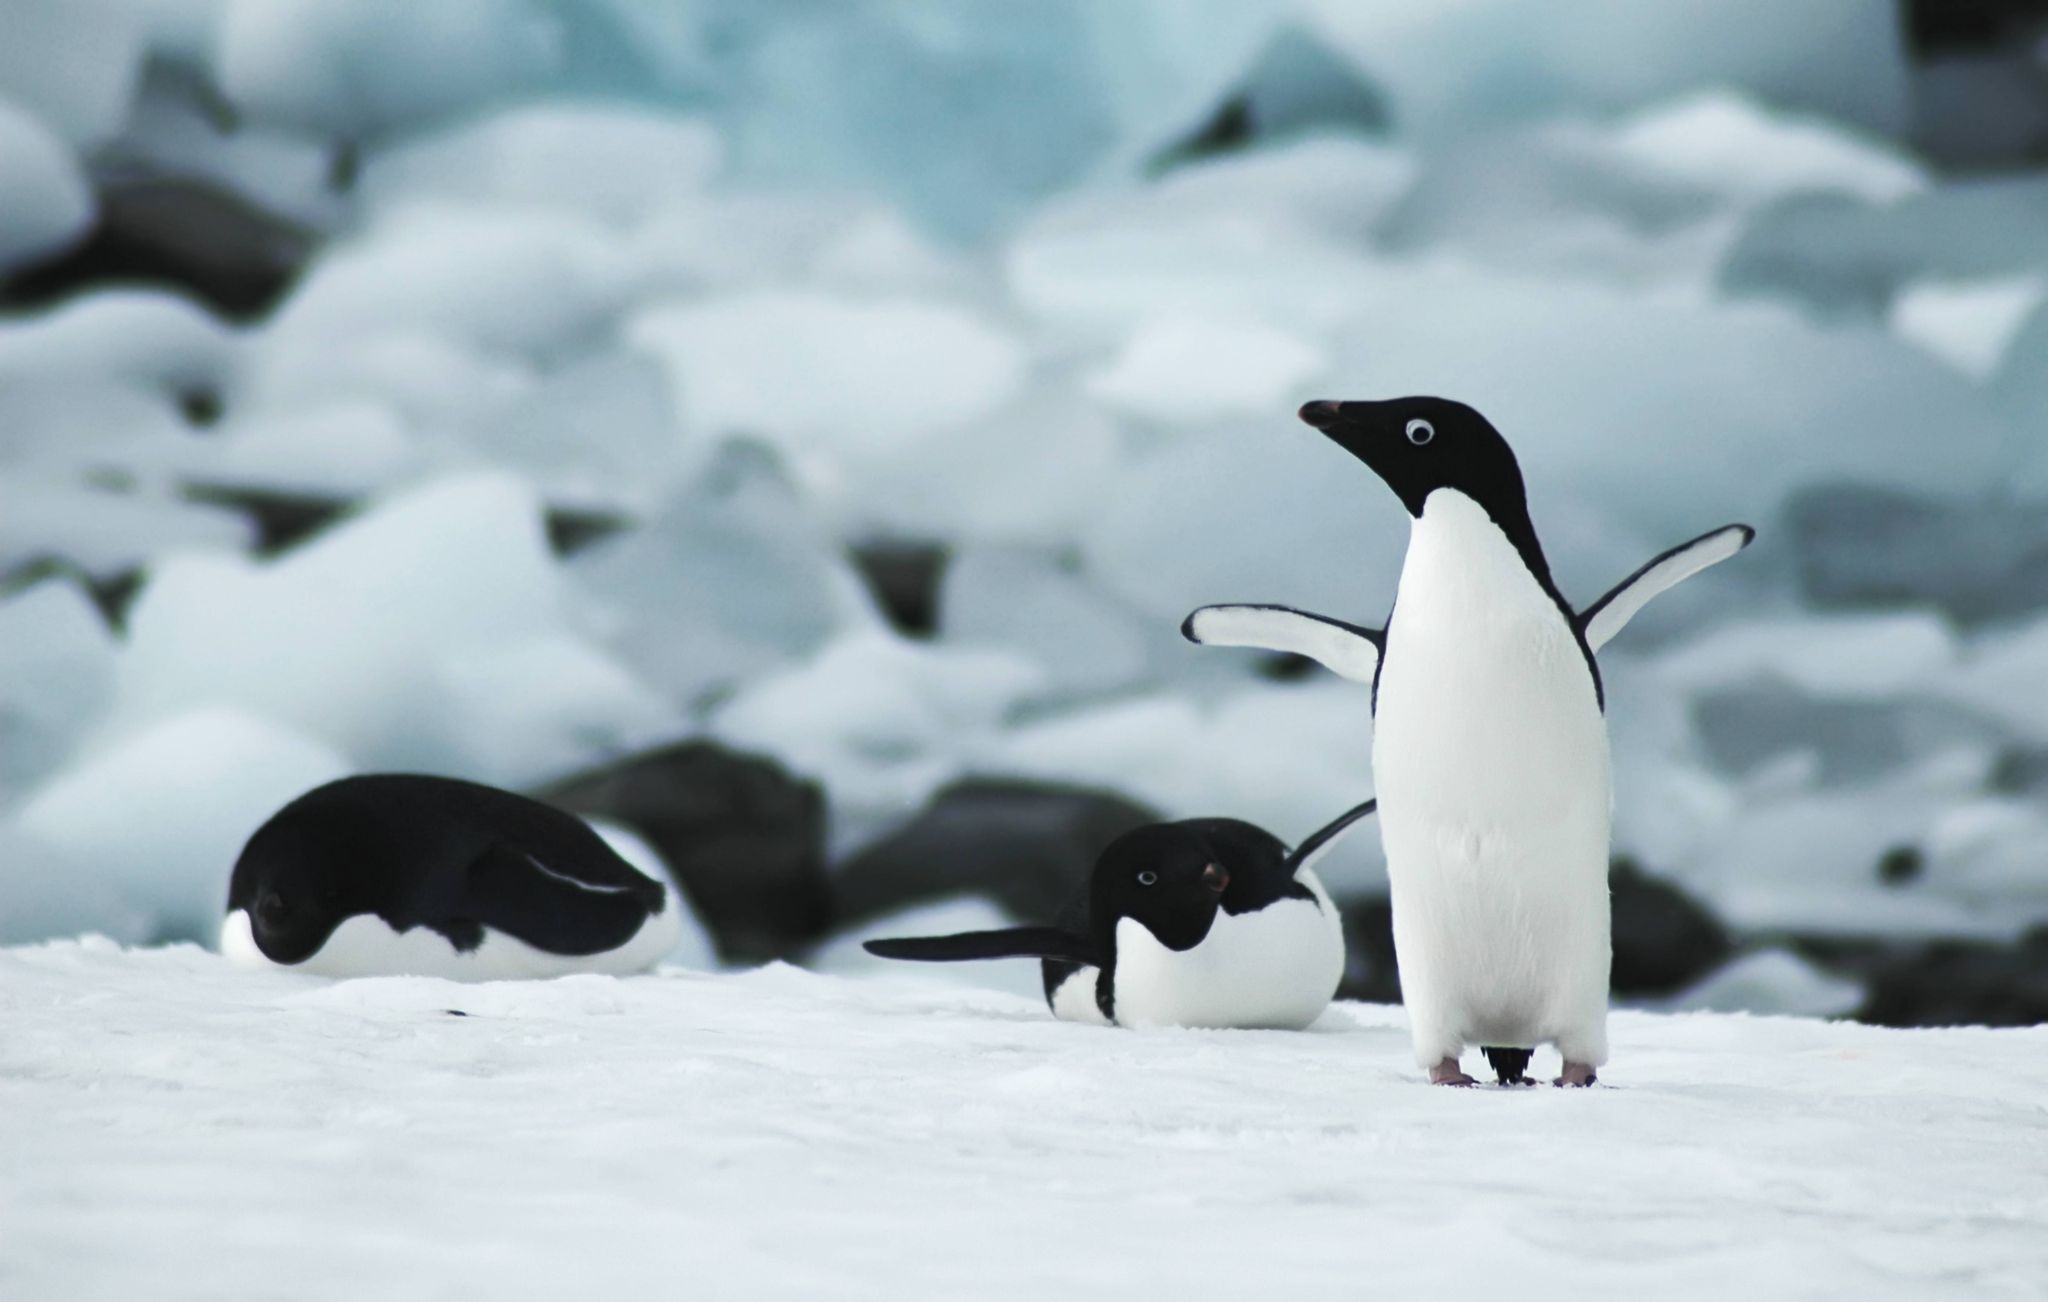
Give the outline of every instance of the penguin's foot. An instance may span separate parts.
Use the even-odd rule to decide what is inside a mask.
[[[1433,1085],[1445,1085],[1463,1087],[1469,1087],[1476,1084],[1475,1079],[1462,1071],[1457,1059],[1453,1057],[1446,1057],[1430,1069],[1430,1080]]]
[[[1563,1074],[1553,1082],[1556,1087],[1586,1087],[1595,1084],[1597,1080],[1595,1069],[1588,1064],[1565,1061],[1563,1069]]]

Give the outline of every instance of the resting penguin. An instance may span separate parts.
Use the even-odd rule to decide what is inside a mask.
[[[1383,631],[1276,606],[1204,606],[1185,621],[1183,635],[1201,644],[1265,647],[1304,655],[1373,688],[1373,763],[1390,883],[1398,967],[1417,1060],[1438,1084],[1470,1085],[1458,1061],[1466,1045],[1481,1045],[1502,1083],[1520,1083],[1535,1045],[1554,1043],[1565,1061],[1559,1085],[1589,1085],[1607,1059],[1606,1014],[1611,955],[1608,874],[1612,794],[1603,690],[1594,653],[1655,595],[1747,546],[1754,532],[1744,525],[1726,525],[1656,557],[1585,610],[1575,612],[1558,592],[1532,524],[1517,460],[1501,435],[1473,408],[1441,398],[1416,397],[1378,402],[1310,402],[1300,417],[1377,472],[1411,514],[1411,535],[1392,613]]]
[[[590,973],[624,974],[648,969],[675,947],[682,924],[668,886],[633,869],[589,825],[553,807],[495,788],[446,778],[393,774],[350,777],[315,789],[288,804],[252,835],[233,870],[221,943],[223,955],[244,966],[280,967],[338,977],[404,974],[482,980]]]
[[[1300,1029],[1312,1024],[1332,999],[1344,971],[1342,920],[1311,867],[1338,836],[1375,807],[1369,800],[1317,831],[1291,853],[1277,838],[1250,823],[1218,817],[1148,825],[1119,836],[1097,859],[1085,891],[1062,915],[1059,925],[867,942],[865,949],[881,957],[921,961],[956,961],[1012,957],[1040,957],[1047,1003],[1064,1020],[1131,1026]]]

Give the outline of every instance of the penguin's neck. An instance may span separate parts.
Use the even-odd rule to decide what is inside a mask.
[[[1520,607],[1523,599],[1557,609],[1568,621],[1572,615],[1558,591],[1524,503],[1518,500],[1490,508],[1455,490],[1439,489],[1426,499],[1422,513],[1412,519],[1411,536],[1401,580],[1402,595],[1411,601],[1427,592],[1431,604],[1463,605],[1476,603],[1492,609]]]

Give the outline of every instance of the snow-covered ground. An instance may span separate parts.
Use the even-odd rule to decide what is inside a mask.
[[[12,1300],[192,1299],[933,1298],[2038,1298],[2048,1286],[2048,1029],[1912,1031],[1723,1015],[1617,1015],[1615,1062],[1593,1091],[1429,1089],[1410,1062],[1399,1009],[1343,1004],[1309,1033],[1111,1031],[1054,1023],[1034,1000],[901,978],[850,980],[791,969],[462,986],[417,978],[345,982],[240,972],[193,946],[134,952],[91,940],[0,952],[0,1295]]]

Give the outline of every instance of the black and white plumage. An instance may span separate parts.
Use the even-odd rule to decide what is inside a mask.
[[[1332,998],[1344,972],[1342,920],[1311,867],[1341,834],[1375,807],[1369,800],[1325,826],[1292,851],[1270,833],[1240,820],[1213,818],[1147,825],[1118,837],[1098,856],[1086,888],[1063,913],[1058,925],[867,942],[866,949],[882,957],[920,961],[959,961],[1012,957],[1041,958],[1047,1003],[1061,1019],[1099,1024],[1300,1029],[1315,1021]]]
[[[650,879],[618,855],[593,828],[566,812],[513,793],[465,781],[420,775],[382,774],[347,778],[315,789],[286,805],[250,837],[233,871],[221,941],[222,953],[236,963],[346,977],[403,974],[479,980],[646,971],[670,951],[679,938],[681,913],[668,884]]]
[[[1530,518],[1519,465],[1503,437],[1470,406],[1438,398],[1419,397],[1380,402],[1310,402],[1300,416],[1372,469],[1398,496],[1411,517],[1411,537],[1391,615],[1383,630],[1272,606],[1210,606],[1189,615],[1182,632],[1198,644],[1263,647],[1308,656],[1373,690],[1373,759],[1392,897],[1397,957],[1417,1060],[1441,1083],[1470,1084],[1458,1061],[1467,1045],[1481,1045],[1502,1081],[1518,1081],[1535,1045],[1554,1043],[1566,1061],[1561,1083],[1585,1084],[1607,1059],[1606,1013],[1611,946],[1607,881],[1612,789],[1602,685],[1595,653],[1656,595],[1748,545],[1755,534],[1745,524],[1718,528],[1655,558],[1582,612],[1572,610],[1555,585]]]

